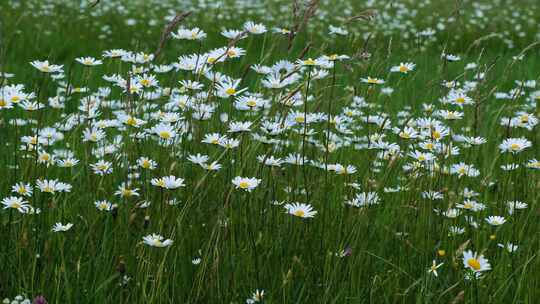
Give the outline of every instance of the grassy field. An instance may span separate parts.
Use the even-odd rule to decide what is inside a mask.
[[[7,303],[503,303],[538,303],[540,292],[540,193],[540,137],[537,126],[540,113],[540,51],[539,4],[535,1],[411,1],[275,1],[225,0],[212,2],[164,0],[126,1],[3,0],[0,4],[0,196],[0,299]]]

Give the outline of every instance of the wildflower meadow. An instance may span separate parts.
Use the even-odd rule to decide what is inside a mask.
[[[0,0],[0,302],[10,304],[83,303],[478,303],[540,303],[540,130],[540,2],[533,0],[128,0]]]

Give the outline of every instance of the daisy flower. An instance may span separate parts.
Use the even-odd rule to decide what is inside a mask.
[[[110,211],[114,209],[113,205],[109,202],[106,200],[100,200],[102,201],[98,201],[94,202],[95,207],[100,211]]]
[[[32,185],[29,183],[24,183],[20,182],[12,186],[12,192],[16,193],[16,194],[24,196],[29,197],[32,195],[33,189]]]
[[[284,207],[287,211],[287,213],[298,217],[305,218],[310,218],[314,217],[317,213],[317,211],[313,210],[312,206],[308,204],[298,203],[289,203],[285,205],[284,206]]]
[[[165,239],[163,236],[156,234],[152,234],[143,237],[143,241],[146,245],[154,247],[167,247],[173,244],[173,240],[169,239]]]
[[[390,70],[392,72],[398,72],[406,74],[411,71],[413,71],[416,65],[413,63],[408,62],[406,63],[401,63],[397,66],[392,67]]]
[[[199,28],[197,27],[196,27],[191,29],[181,28],[175,33],[171,33],[172,37],[176,39],[191,40],[202,40],[206,38],[207,34]]]
[[[384,80],[376,78],[373,78],[369,76],[366,78],[361,78],[361,82],[372,85],[377,85],[384,84],[385,82]]]
[[[145,157],[140,157],[137,161],[137,165],[143,169],[150,170],[157,168],[157,162],[149,158]]]
[[[162,123],[152,128],[151,132],[155,134],[161,139],[166,140],[170,140],[176,137],[176,132],[172,126],[168,124]]]
[[[129,184],[125,183],[123,183],[116,189],[118,189],[114,194],[123,198],[128,198],[133,196],[137,196],[137,198],[140,194],[138,192],[139,188],[134,188],[132,189]]]
[[[58,73],[63,71],[63,66],[61,65],[54,65],[50,64],[48,60],[44,60],[46,61],[32,61],[30,64],[34,67],[40,71],[44,73]]]
[[[265,26],[265,25],[259,23],[257,24],[251,21],[249,21],[244,24],[244,29],[252,34],[262,34],[266,32],[267,30]]]
[[[254,189],[260,184],[261,180],[254,177],[252,178],[236,176],[232,181],[232,182],[236,187],[236,189],[241,189],[250,192]]]
[[[66,183],[60,182],[57,180],[37,180],[36,183],[37,187],[42,191],[40,192],[53,194],[57,192],[70,192],[72,187],[72,186]]]
[[[519,246],[509,242],[505,243],[507,244],[498,243],[497,246],[506,250],[510,253],[514,253],[518,248]]]
[[[11,197],[4,198],[1,203],[3,205],[3,209],[14,209],[20,212],[21,213],[27,213],[30,208],[31,208],[27,201],[26,201],[22,198],[13,196],[9,196]]]
[[[81,58],[76,58],[76,61],[86,66],[94,66],[101,65],[103,62],[94,58],[90,57],[79,57]]]
[[[478,255],[478,253],[474,253],[470,250],[463,252],[463,263],[465,268],[471,270],[479,276],[481,272],[487,271],[491,269],[491,266],[488,260],[482,255]]]
[[[71,223],[63,224],[60,222],[58,222],[54,224],[52,230],[54,232],[65,232],[69,230],[73,227],[73,224]]]
[[[509,152],[513,154],[515,154],[520,152],[527,148],[532,146],[531,142],[525,138],[521,137],[522,138],[508,138],[504,140],[503,141],[499,146],[501,152]]]
[[[485,219],[487,223],[493,226],[499,226],[505,223],[506,221],[506,219],[504,217],[500,216],[490,216]]]
[[[185,186],[184,181],[184,179],[175,177],[175,176],[170,175],[172,176],[167,176],[160,178],[154,178],[150,181],[152,185],[166,189],[176,189]]]

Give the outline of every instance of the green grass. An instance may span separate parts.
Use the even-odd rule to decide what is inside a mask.
[[[353,1],[325,2],[288,50],[288,37],[278,34],[251,35],[237,43],[247,55],[211,66],[213,70],[243,81],[238,87],[261,95],[271,103],[268,111],[241,111],[233,107],[233,98],[219,98],[213,94],[196,99],[196,103],[216,106],[209,120],[195,120],[192,108],[169,110],[167,95],[152,100],[145,94],[128,94],[101,77],[116,74],[126,78],[133,65],[116,59],[104,59],[104,65],[88,68],[74,61],[77,56],[100,57],[103,50],[119,48],[151,54],[157,48],[166,16],[179,9],[195,11],[182,25],[202,28],[209,36],[201,42],[170,40],[155,64],[171,64],[181,55],[203,53],[229,43],[219,33],[222,28],[240,28],[246,20],[263,20],[270,31],[272,26],[293,26],[291,11],[278,12],[285,2],[275,1],[264,9],[238,9],[235,3],[223,0],[221,7],[206,10],[170,1],[143,1],[126,4],[126,14],[114,7],[123,3],[102,1],[94,8],[79,9],[76,1],[20,2],[10,0],[0,6],[0,71],[16,74],[11,78],[0,80],[1,87],[19,83],[47,107],[29,112],[18,105],[1,111],[0,199],[16,195],[10,191],[14,183],[57,179],[72,186],[71,192],[48,194],[35,187],[31,196],[24,199],[41,214],[23,214],[12,208],[0,210],[0,297],[43,295],[51,303],[245,303],[255,290],[264,290],[263,303],[537,303],[540,239],[538,227],[539,171],[524,166],[531,159],[540,157],[538,131],[500,125],[502,117],[515,117],[520,110],[538,116],[533,92],[538,88],[519,87],[514,81],[540,80],[536,23],[530,12],[539,5],[534,2],[484,1],[486,18],[475,24],[472,3],[458,4],[402,2],[405,7],[419,10],[416,15],[393,4],[377,4],[375,8],[401,22],[412,20],[405,30],[393,28],[384,20],[342,22],[367,8]],[[436,152],[433,162],[440,169],[463,161],[481,172],[478,177],[461,177],[430,168],[428,161],[412,172],[402,168],[414,162],[408,152],[420,150],[423,140],[403,139],[386,126],[402,128],[405,123],[428,117],[439,120],[451,133],[485,137],[486,143],[470,148],[446,135],[440,142],[460,148],[459,154],[448,157]],[[253,64],[272,65],[280,59],[295,60],[343,53],[353,58],[336,62],[323,80],[308,77],[309,66],[298,72],[299,80],[283,89],[265,89],[261,76],[248,67]],[[283,144],[268,144],[253,138],[263,121],[282,120],[284,115],[295,111],[322,114],[320,121],[307,125],[315,133],[307,136],[301,122],[273,138]],[[33,136],[48,126],[64,135],[50,146],[45,139],[38,148],[60,159],[61,150],[70,150],[80,162],[71,169],[39,163],[36,145],[22,145],[23,136]],[[123,123],[105,129],[106,137],[100,143],[82,142],[83,131],[99,120],[116,120],[119,109],[148,122],[138,129]],[[475,72],[487,73],[468,94],[476,103],[463,108],[439,102],[451,90],[441,85],[442,81],[474,81]],[[142,132],[158,124],[158,111],[176,112],[187,126],[176,125],[176,143],[165,147],[155,134],[136,138]],[[205,85],[201,92],[212,92],[213,82],[196,73],[177,71],[156,75],[161,87],[181,89],[178,80],[198,80]],[[488,259],[492,269],[482,273],[482,279],[464,279],[471,272],[462,265],[465,250],[481,253]],[[480,193],[475,199],[487,208],[477,212],[464,210],[454,219],[435,213],[463,204],[465,187]],[[321,166],[282,164],[280,168],[261,165],[256,156],[283,158],[294,152],[320,162]],[[47,59],[65,67],[65,84],[33,68],[28,62]],[[398,144],[403,155],[394,159],[381,159],[378,149],[365,149],[379,133],[385,142]],[[318,212],[313,218],[297,218],[273,202],[308,203]],[[359,107],[349,123],[342,123],[351,133],[342,133],[326,116],[344,116],[358,98],[365,98],[367,107]],[[526,137],[533,145],[517,154],[502,153],[498,147],[505,138]],[[241,141],[238,147],[231,149],[201,142],[205,135],[216,132]],[[344,204],[361,192],[377,192],[381,204],[360,208]],[[438,32],[434,41],[421,42],[404,34],[435,27],[443,19],[447,29]],[[151,185],[151,179],[171,175],[184,179],[185,186],[171,191]],[[198,152],[223,165],[219,171],[207,171],[186,159]],[[463,120],[451,121],[436,117],[422,105],[433,104],[434,108],[463,111]],[[219,119],[224,112],[230,121],[252,121],[250,133],[227,133],[228,125]],[[262,181],[251,193],[237,188],[230,182],[237,176],[258,178]],[[155,232],[175,242],[164,249],[145,245],[142,238]],[[102,101],[97,117],[88,118],[80,105],[91,95]],[[139,191],[140,197],[122,198],[114,194],[120,184],[129,180]],[[307,104],[288,108],[277,101],[296,91]],[[100,177],[90,167],[101,159],[112,163],[113,172]],[[353,165],[358,172],[344,175],[324,168],[330,164]],[[526,93],[512,100],[497,99],[494,92],[507,92],[518,87]],[[415,62],[416,69],[406,74],[388,72],[401,62]],[[135,161],[144,155],[158,163],[156,170],[142,170]],[[327,35],[328,24],[341,25],[351,32],[345,37]],[[48,105],[48,97],[65,96],[65,109],[56,109]],[[519,200],[529,205],[509,215],[505,202]],[[506,224],[492,228],[484,219],[492,215],[505,216]],[[106,199],[117,207],[112,211],[98,211],[93,202]],[[371,87],[359,80],[368,76],[385,79],[385,85]],[[70,231],[54,233],[51,229],[56,222],[74,223]],[[440,58],[442,50],[462,56],[459,62],[447,62]],[[514,47],[497,38],[481,39],[491,32],[504,33]],[[421,193],[436,190],[444,197],[440,200],[428,200]],[[513,254],[496,245],[509,242],[520,246]],[[436,276],[427,272],[433,260],[443,263]],[[89,93],[65,92],[66,86],[87,88]],[[449,235],[451,226],[466,228],[462,235]],[[111,88],[109,96],[95,97],[98,88]],[[400,185],[409,189],[393,193],[383,189]],[[114,151],[101,157],[100,153],[106,145],[114,145]],[[364,48],[372,57],[363,60],[355,56]],[[521,167],[507,172],[499,166],[514,163]],[[479,64],[477,70],[463,70],[470,61]],[[384,86],[395,89],[390,96],[380,93]],[[324,147],[327,140],[337,144],[335,151]],[[138,26],[126,26],[126,19],[136,18]],[[467,222],[466,215],[478,222],[477,229]],[[378,124],[366,122],[375,116],[382,116]],[[16,126],[13,119],[25,120],[27,125]],[[112,30],[101,38],[105,24]],[[147,208],[140,208],[141,202],[152,202]],[[522,52],[523,60],[511,59]],[[166,204],[176,198],[178,205]]]

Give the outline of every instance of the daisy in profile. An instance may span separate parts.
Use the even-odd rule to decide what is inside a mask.
[[[447,61],[454,62],[461,60],[461,57],[460,57],[456,55],[451,54],[447,54],[443,53],[442,56],[442,58],[446,59]]]
[[[154,178],[150,181],[152,185],[166,189],[176,189],[185,186],[184,181],[184,179],[175,177],[175,176],[170,175],[172,176],[167,176],[160,178]]]
[[[381,79],[375,78],[373,78],[369,76],[366,78],[361,78],[361,82],[371,85],[380,85],[385,83],[385,81]]]
[[[35,68],[44,73],[59,73],[63,72],[63,66],[61,65],[54,65],[50,64],[48,60],[44,60],[46,61],[32,61],[30,64]]]
[[[76,58],[76,61],[83,65],[90,67],[93,66],[101,65],[103,62],[100,60],[90,57],[79,57],[81,58]]]
[[[416,65],[413,63],[408,62],[406,63],[401,63],[397,66],[393,66],[390,70],[392,72],[397,72],[401,73],[406,74],[411,71],[413,71]]]
[[[69,230],[73,227],[73,224],[71,223],[63,224],[60,222],[56,222],[58,223],[55,223],[52,229],[53,232],[65,232]]]
[[[4,198],[1,203],[3,205],[3,209],[14,209],[20,212],[21,213],[27,213],[30,208],[31,208],[27,201],[26,201],[22,198],[13,196],[9,196],[11,197]]]
[[[158,247],[162,248],[163,247],[167,247],[173,244],[173,240],[169,239],[165,239],[163,236],[156,234],[152,234],[143,237],[143,241],[146,245],[154,247]]]
[[[506,221],[506,219],[504,217],[500,216],[490,216],[485,219],[487,223],[493,226],[499,226],[505,223]]]
[[[175,33],[171,33],[172,37],[176,39],[191,40],[202,40],[206,38],[207,34],[199,28],[197,27],[196,27],[191,29],[181,28]]]
[[[251,21],[249,21],[244,24],[244,29],[250,33],[253,34],[262,34],[266,32],[267,30],[265,25],[259,23],[257,24]]]
[[[113,49],[111,50],[107,50],[103,52],[102,56],[106,58],[119,58],[125,55],[126,53],[126,51],[122,49]]]
[[[509,242],[505,243],[507,244],[498,243],[497,246],[504,249],[510,253],[512,253],[516,252],[519,246]]]
[[[479,277],[481,273],[482,272],[486,271],[491,270],[491,266],[488,260],[482,255],[478,255],[478,253],[474,253],[470,250],[463,252],[463,263],[465,268],[468,269],[472,270],[476,275],[476,277]]]
[[[72,186],[66,183],[60,182],[57,180],[37,180],[36,183],[37,187],[42,191],[40,192],[53,194],[57,192],[70,192],[72,187]]]
[[[320,60],[316,59],[308,58],[304,60],[298,60],[297,63],[298,65],[305,66],[317,66],[321,65],[321,64]]]
[[[528,208],[528,204],[520,201],[509,201],[505,203],[507,204],[508,212],[511,216],[515,211],[516,210],[521,210],[526,209]]]
[[[314,210],[311,205],[307,204],[299,203],[290,203],[285,205],[284,206],[284,207],[287,211],[287,213],[298,217],[305,218],[310,218],[314,217],[317,213],[318,212]]]
[[[527,148],[532,146],[531,142],[525,138],[521,137],[522,138],[508,138],[504,140],[503,141],[499,146],[501,152],[509,152],[513,154],[515,154],[520,152]]]
[[[348,35],[348,31],[345,29],[344,28],[331,25],[329,25],[329,34],[332,35],[332,34],[344,36]]]
[[[252,178],[236,176],[232,181],[232,182],[236,187],[236,189],[241,189],[250,192],[254,189],[260,184],[261,180],[254,177]]]

